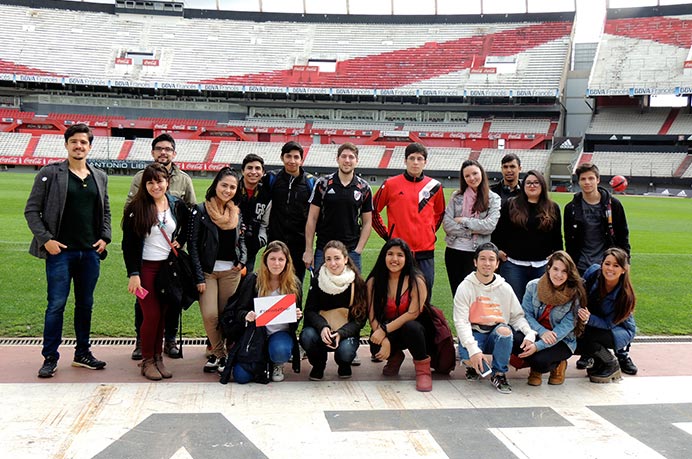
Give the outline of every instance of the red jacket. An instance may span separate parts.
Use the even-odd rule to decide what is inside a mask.
[[[405,173],[386,179],[373,198],[373,227],[378,234],[386,240],[392,238],[400,238],[407,242],[418,258],[431,258],[434,253],[436,238],[436,232],[440,226],[444,215],[445,201],[442,185],[439,181],[424,175],[415,178]],[[379,213],[387,206],[387,216],[388,224],[385,228],[385,225]]]

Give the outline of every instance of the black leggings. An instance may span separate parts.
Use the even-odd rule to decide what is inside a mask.
[[[425,330],[422,324],[416,320],[412,320],[405,323],[403,326],[387,335],[391,345],[390,355],[399,350],[408,349],[414,360],[425,360],[428,356],[426,347]],[[373,355],[379,351],[381,346],[371,343],[371,350]]]
[[[561,361],[566,360],[572,355],[571,349],[562,340],[554,345],[537,352],[530,356],[524,359],[530,366],[532,371],[536,371],[542,373],[546,373],[555,369]]]
[[[614,338],[611,330],[603,329],[590,326],[586,326],[583,335],[578,340],[578,353],[585,355],[591,355],[602,347],[613,349],[615,348]]]
[[[475,270],[474,261],[474,252],[469,252],[447,248],[445,251],[445,263],[449,282],[453,298],[456,293],[457,288],[467,275]]]

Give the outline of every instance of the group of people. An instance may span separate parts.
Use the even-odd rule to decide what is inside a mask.
[[[289,360],[298,372],[301,345],[311,366],[310,380],[323,380],[328,353],[333,351],[339,378],[351,377],[362,328],[369,322],[372,361],[385,361],[383,375],[397,375],[408,350],[414,361],[417,390],[432,391],[430,355],[421,318],[432,298],[436,233],[442,225],[446,234],[445,266],[454,301],[454,320],[459,338],[459,354],[470,380],[489,374],[499,392],[511,391],[505,377],[509,363],[530,367],[529,385],[540,385],[542,373],[550,372],[549,384],[561,384],[568,359],[575,352],[582,354],[577,366],[586,369],[592,381],[607,382],[638,371],[626,352],[635,332],[633,315],[635,298],[629,278],[629,246],[626,218],[620,202],[599,186],[598,167],[587,163],[576,168],[581,191],[565,209],[566,252],[562,251],[561,210],[550,198],[543,174],[532,169],[520,181],[520,159],[511,154],[502,159],[503,180],[492,191],[482,165],[473,159],[461,163],[460,185],[446,206],[441,182],[424,174],[428,150],[417,142],[405,148],[405,172],[385,180],[373,197],[368,184],[356,174],[359,151],[351,142],[338,147],[336,172],[317,178],[303,170],[304,150],[296,141],[286,142],[281,151],[282,168],[266,172],[262,156],[246,155],[239,174],[232,167],[221,168],[206,191],[203,203],[197,203],[190,177],[175,165],[175,139],[163,133],[152,141],[153,163],[135,175],[122,216],[123,252],[128,278],[128,291],[135,296],[136,346],[131,358],[141,361],[141,374],[152,381],[173,376],[162,356],[181,357],[176,336],[179,313],[157,292],[157,275],[170,255],[186,246],[190,254],[208,346],[204,372],[217,372],[239,383],[284,379],[284,366]],[[45,166],[37,175],[24,213],[34,236],[30,253],[46,259],[48,294],[40,377],[51,377],[57,369],[63,314],[72,281],[75,287],[75,365],[97,370],[107,366],[90,352],[89,339],[93,292],[112,232],[106,174],[86,163],[93,136],[88,126],[77,124],[65,131],[66,162]],[[256,326],[255,298],[295,295],[296,321]],[[373,228],[386,241],[367,277],[362,275],[361,255]],[[302,284],[309,269],[310,287],[302,309]],[[257,267],[254,262],[264,246]],[[299,336],[299,320],[305,319]]]

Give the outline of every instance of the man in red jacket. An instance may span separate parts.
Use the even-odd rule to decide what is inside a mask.
[[[403,174],[392,177],[385,181],[375,195],[373,201],[373,228],[383,239],[400,238],[406,241],[411,248],[428,284],[429,297],[431,295],[434,279],[434,254],[437,231],[441,224],[445,209],[445,200],[442,185],[439,181],[424,175],[423,171],[427,162],[427,149],[419,143],[411,143],[406,147],[405,154],[406,169]],[[383,222],[380,212],[387,207],[387,227]]]

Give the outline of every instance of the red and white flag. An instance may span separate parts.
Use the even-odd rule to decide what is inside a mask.
[[[286,295],[263,297],[254,298],[254,309],[257,316],[256,321],[257,326],[275,325],[289,323],[294,323],[297,321],[296,310],[296,297],[294,293]]]

